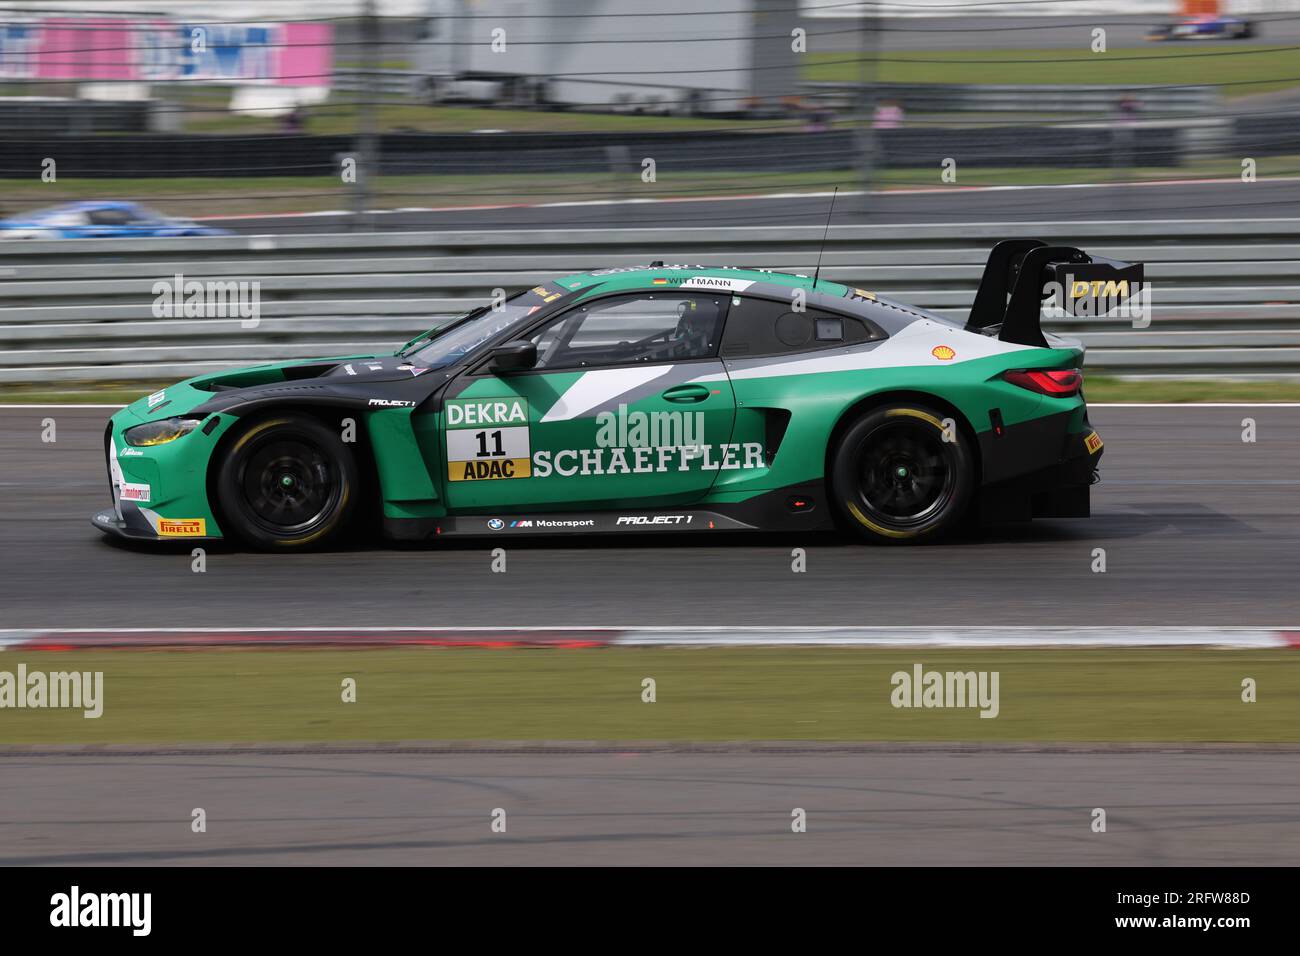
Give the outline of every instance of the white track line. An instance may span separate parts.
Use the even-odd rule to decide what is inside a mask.
[[[1051,627],[990,625],[953,627],[888,626],[870,627],[759,626],[747,627],[698,626],[666,627],[527,626],[514,628],[468,627],[369,626],[352,628],[338,626],[277,628],[273,627],[47,628],[0,631],[0,650],[34,642],[53,643],[76,636],[102,635],[108,645],[117,636],[123,646],[145,646],[129,640],[129,635],[272,635],[389,634],[393,637],[485,634],[500,638],[538,634],[609,634],[610,644],[628,646],[745,646],[822,647],[826,646],[984,648],[1038,647],[1161,647],[1184,646],[1263,649],[1300,646],[1300,630],[1284,628],[1151,626],[1147,627]],[[150,642],[164,647],[166,642]]]

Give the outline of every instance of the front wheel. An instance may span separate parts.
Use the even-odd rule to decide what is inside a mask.
[[[239,434],[221,459],[216,475],[216,496],[223,527],[253,547],[265,550],[293,550],[322,545],[343,530],[354,507],[359,481],[355,457],[339,436],[312,418],[293,416],[261,420]]]
[[[911,543],[935,538],[952,529],[963,517],[969,505],[975,480],[975,465],[972,441],[954,419],[922,406],[896,405],[873,410],[851,425],[837,446],[831,466],[831,484],[834,498],[843,511],[846,523],[865,539],[882,543]]]

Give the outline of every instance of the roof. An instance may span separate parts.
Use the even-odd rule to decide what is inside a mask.
[[[611,293],[637,292],[661,283],[666,290],[681,289],[720,293],[729,292],[780,298],[787,297],[786,289],[799,288],[806,290],[807,307],[852,312],[871,320],[891,335],[920,318],[960,328],[963,324],[933,312],[880,296],[873,292],[824,279],[818,280],[814,288],[812,275],[788,273],[733,267],[650,264],[642,266],[615,267],[559,278],[552,283],[567,292],[587,290]]]
[[[138,208],[138,204],[131,202],[94,200],[96,201],[72,201],[38,209],[21,212],[0,220],[0,222],[12,224],[39,224],[51,218],[77,212],[103,209]]]
[[[675,264],[651,265],[616,267],[567,276],[555,280],[558,285],[570,291],[613,282],[620,286],[639,287],[655,284],[655,279],[664,280],[662,284],[679,288],[689,281],[712,278],[729,280],[740,283],[762,283],[813,290],[812,274],[795,274],[737,267]],[[842,297],[848,294],[850,287],[821,278],[816,284],[816,291],[833,297]]]
[[[68,210],[82,210],[112,208],[135,208],[139,204],[129,201],[107,200],[86,200],[82,201],[70,201],[38,211],[42,213],[47,213]]]

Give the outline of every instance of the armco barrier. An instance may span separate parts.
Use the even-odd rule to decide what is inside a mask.
[[[596,173],[618,168],[639,172],[642,158],[653,157],[660,174],[673,171],[748,171],[778,173],[852,169],[860,160],[856,131],[839,128],[817,132],[797,130],[764,132],[740,131],[420,133],[389,133],[376,137],[381,177],[395,175],[535,174],[540,173]],[[22,178],[38,174],[46,157],[56,158],[60,179],[93,178],[328,176],[337,181],[340,156],[355,155],[360,145],[353,136],[288,134],[125,134],[100,137],[8,134],[0,138],[0,178]],[[986,167],[1109,167],[1124,162],[1141,166],[1180,166],[1186,153],[1184,124],[1142,123],[1117,134],[1112,124],[925,127],[875,130],[876,162],[892,168],[936,166],[943,157],[953,157],[963,169]]]
[[[290,358],[385,351],[452,315],[488,300],[494,289],[518,290],[566,273],[652,261],[750,266],[811,273],[823,229],[808,226],[665,230],[478,231],[136,240],[0,241],[0,382],[166,380],[218,368]],[[1152,320],[1146,329],[1113,319],[1072,320],[1048,326],[1078,336],[1090,347],[1088,367],[1119,373],[1300,374],[1300,219],[1178,221],[843,226],[830,229],[821,276],[856,285],[961,319],[969,308],[989,245],[1003,237],[1028,236],[1079,245],[1098,254],[1145,262],[1153,290]],[[243,328],[239,319],[155,317],[153,286],[180,273],[186,280],[258,282],[261,320],[256,328]]]

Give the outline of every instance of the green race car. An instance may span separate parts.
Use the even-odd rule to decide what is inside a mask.
[[[1141,267],[1031,240],[1008,240],[992,250],[969,321],[963,325],[865,291],[812,277],[757,270],[662,264],[610,269],[558,279],[473,311],[415,339],[394,354],[281,363],[197,376],[141,399],[112,416],[104,437],[113,504],[91,519],[101,531],[133,539],[235,539],[254,548],[283,550],[323,545],[348,529],[375,527],[394,540],[428,540],[444,536],[663,531],[851,529],[869,541],[912,542],[935,538],[969,516],[990,520],[1086,516],[1103,443],[1088,422],[1080,369],[1085,349],[1076,341],[1041,332],[1043,290],[1060,289],[1071,307],[1141,282]]]

